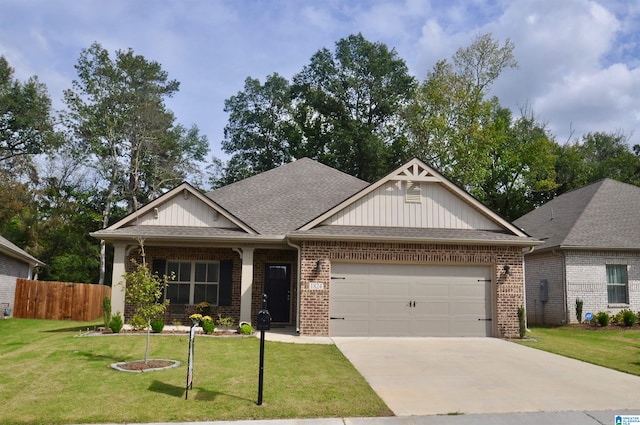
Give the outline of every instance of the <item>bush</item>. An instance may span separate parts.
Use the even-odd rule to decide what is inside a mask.
[[[217,326],[227,328],[232,328],[235,324],[235,322],[233,318],[229,317],[222,317],[221,314],[218,314],[218,318],[216,322]]]
[[[159,317],[151,321],[151,326],[152,332],[157,333],[161,333],[165,325],[163,318]]]
[[[112,308],[111,300],[108,296],[104,296],[102,304],[102,312],[104,324],[105,327],[109,327],[110,321],[111,323],[112,316],[111,312]]]
[[[525,309],[524,306],[520,306],[517,310],[517,313],[519,321],[519,335],[522,340],[525,337],[526,333]]]
[[[245,322],[241,324],[239,330],[240,334],[245,335],[249,335],[253,334],[253,328],[250,324]]]
[[[148,325],[147,321],[140,315],[138,314],[134,314],[134,316],[129,320],[129,324],[134,330],[138,331],[146,329]]]
[[[203,330],[205,334],[210,334],[214,333],[215,327],[215,325],[213,319],[209,316],[205,316],[202,318],[201,325]]]
[[[575,302],[576,308],[576,318],[578,322],[578,323],[582,323],[583,299],[577,298]]]
[[[603,327],[604,327],[608,326],[611,318],[609,314],[606,312],[601,312],[603,311],[599,312],[595,315],[595,317],[596,321]]]
[[[196,307],[196,311],[197,313],[202,315],[203,316],[210,315],[211,311],[211,306],[208,302],[204,301],[199,303]]]
[[[114,333],[119,333],[123,327],[124,323],[120,313],[119,312],[114,316],[113,316],[108,326]]]
[[[636,315],[630,310],[627,309],[620,312],[622,319],[620,323],[624,324],[624,326],[630,327],[634,325],[636,323],[637,319]]]

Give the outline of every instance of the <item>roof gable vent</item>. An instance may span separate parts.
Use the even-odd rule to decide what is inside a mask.
[[[421,187],[420,182],[406,181],[406,187],[405,202],[421,202]]]

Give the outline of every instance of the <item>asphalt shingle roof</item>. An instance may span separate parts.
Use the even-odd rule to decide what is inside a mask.
[[[369,185],[367,182],[307,158],[303,158],[296,161],[209,192],[208,197],[261,234],[277,234],[282,235],[297,229],[311,220]]]
[[[22,261],[27,262],[33,264],[44,264],[5,238],[0,235],[0,252],[4,252],[12,257],[21,259]]]
[[[566,193],[550,201],[513,222],[531,235],[546,242],[536,249],[567,248],[621,249],[640,249],[640,187],[635,186],[609,179],[605,179]]]

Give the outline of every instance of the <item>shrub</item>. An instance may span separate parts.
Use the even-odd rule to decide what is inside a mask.
[[[229,317],[222,317],[221,314],[218,314],[218,318],[216,322],[217,326],[222,327],[228,328],[232,328],[235,324],[235,322],[233,318]]]
[[[147,321],[140,315],[138,314],[134,314],[132,318],[128,322],[134,330],[138,331],[146,329],[148,325]]]
[[[524,306],[520,306],[517,310],[517,313],[519,321],[519,335],[522,340],[525,337],[526,333],[525,309]]]
[[[123,326],[124,325],[123,320],[120,313],[119,312],[114,316],[113,316],[108,326],[114,333],[119,333]]]
[[[112,316],[111,312],[112,308],[111,300],[108,296],[104,296],[102,304],[102,312],[104,324],[105,327],[109,327],[109,325],[111,321]]]
[[[202,318],[201,325],[203,330],[205,334],[210,334],[214,333],[215,327],[215,325],[213,319],[209,316],[205,316]]]
[[[210,315],[211,311],[211,306],[208,302],[204,301],[199,303],[198,303],[196,307],[196,311],[197,313],[202,315],[203,316]]]
[[[245,335],[249,335],[253,334],[253,328],[250,324],[246,323],[242,323],[239,328],[240,334]]]
[[[578,323],[582,323],[583,299],[577,298],[575,302],[576,310],[576,318],[578,322]]]
[[[603,311],[599,312],[595,315],[596,322],[597,321],[601,326],[605,327],[608,326],[611,318],[609,314],[606,312],[601,312]]]
[[[627,309],[620,312],[622,316],[622,320],[621,323],[625,326],[630,327],[634,325],[636,323],[637,319],[636,315],[630,310]]]
[[[165,325],[164,321],[162,317],[159,317],[151,321],[151,326],[152,332],[157,333],[161,333]]]

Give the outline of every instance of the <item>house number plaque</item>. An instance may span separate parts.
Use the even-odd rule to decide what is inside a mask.
[[[309,289],[313,291],[323,290],[324,288],[324,283],[322,282],[310,282],[309,285]]]

